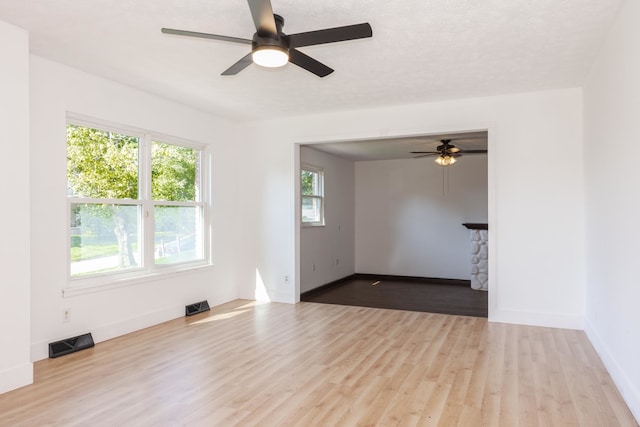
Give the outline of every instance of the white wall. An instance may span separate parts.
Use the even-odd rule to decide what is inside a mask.
[[[354,274],[355,270],[354,179],[354,162],[350,160],[319,151],[308,146],[301,146],[300,151],[300,163],[323,168],[324,173],[325,215],[325,226],[319,227],[302,227],[300,233],[300,292],[304,292],[345,277]]]
[[[248,248],[242,258],[241,296],[252,297],[256,292],[256,271],[260,277],[259,289],[264,287],[271,300],[296,301],[296,286],[281,286],[282,274],[295,272],[296,280],[300,280],[296,256],[295,198],[296,144],[489,129],[489,184],[490,270],[490,319],[499,321],[581,328],[584,308],[584,245],[582,135],[582,94],[580,89],[562,90],[323,114],[249,123],[247,129],[246,174],[241,177],[240,186],[255,189],[253,197],[244,199],[242,245]],[[555,156],[557,146],[570,155]]]
[[[356,272],[361,273],[441,278],[470,280],[470,231],[460,224],[467,222],[484,223],[488,222],[487,156],[462,156],[454,166],[444,168],[434,163],[433,158],[357,162],[355,195],[356,205]]]
[[[637,51],[640,38],[640,2],[628,0],[623,5],[599,56],[587,80],[584,91],[585,133],[586,208],[587,216],[587,288],[586,331],[635,416],[640,422],[640,311],[637,306],[640,301],[640,287],[638,283],[638,254],[636,250],[640,241],[640,230],[637,225],[640,214],[638,159],[640,155],[639,121],[640,117],[640,56]]]
[[[0,106],[0,145],[2,152],[0,156],[0,191],[3,201],[0,211],[0,268],[2,275],[0,282],[0,334],[3,344],[0,354],[0,393],[29,384],[33,381],[33,371],[30,359],[29,337],[30,319],[29,301],[30,297],[29,274],[29,220],[30,214],[29,191],[29,80],[28,33],[23,30],[0,21]]]
[[[240,140],[237,125],[198,111],[35,56],[31,56],[31,201],[32,208],[31,231],[32,322],[31,327],[32,359],[47,357],[47,344],[51,341],[92,331],[95,341],[100,341],[144,327],[184,315],[184,305],[206,299],[213,306],[236,298],[237,214],[237,150]],[[66,112],[78,113],[100,119],[210,144],[213,156],[213,249],[215,266],[188,273],[177,273],[169,277],[66,298],[61,296],[61,290],[67,286],[67,232],[68,220],[66,216]],[[70,308],[71,322],[62,323],[63,308]]]

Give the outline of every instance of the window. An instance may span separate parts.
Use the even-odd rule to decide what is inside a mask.
[[[204,146],[137,130],[119,129],[113,126],[89,123],[80,119],[69,118],[67,126],[67,192],[69,215],[69,273],[72,280],[118,275],[138,276],[166,271],[167,267],[206,264],[208,243],[206,233],[206,203],[203,186],[206,167]]]
[[[306,166],[301,167],[301,216],[303,225],[314,226],[320,226],[324,225],[324,197],[323,172],[321,168]]]

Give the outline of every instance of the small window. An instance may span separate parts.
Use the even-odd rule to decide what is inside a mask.
[[[308,166],[303,166],[301,170],[301,216],[303,225],[314,226],[320,226],[324,225],[324,192],[323,173],[322,169]]]

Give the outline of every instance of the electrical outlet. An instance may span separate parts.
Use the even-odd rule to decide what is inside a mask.
[[[67,323],[70,322],[70,308],[64,308],[63,310],[62,321],[63,323]]]
[[[289,275],[284,275],[283,282],[284,285],[288,285],[289,283],[289,279],[290,281]]]

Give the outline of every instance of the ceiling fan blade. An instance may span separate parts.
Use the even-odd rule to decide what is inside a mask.
[[[448,151],[450,153],[456,153],[462,150],[454,146],[448,146],[450,147],[445,150]]]
[[[272,7],[270,0],[248,0],[249,7],[251,11],[252,17],[258,34],[262,36],[269,36],[276,38],[278,33]]]
[[[244,69],[253,62],[251,52],[242,58],[222,73],[221,75],[235,75]]]
[[[162,28],[161,32],[165,34],[194,37],[201,38],[211,39],[230,42],[246,44],[252,45],[252,40],[240,38],[218,35],[213,34],[196,32],[180,30],[167,28]]]
[[[372,29],[369,23],[363,23],[354,25],[338,27],[289,35],[289,46],[292,48],[329,43],[363,38],[372,37]]]
[[[324,77],[332,73],[334,70],[318,61],[295,49],[289,49],[289,62],[290,62],[320,77]]]
[[[487,152],[487,150],[460,150],[461,153],[468,154],[486,154]]]
[[[409,153],[414,154],[440,154],[439,152],[429,151],[412,151]]]
[[[429,154],[424,154],[412,157],[415,158],[420,158],[432,156],[437,155],[439,155],[439,153],[427,153]]]

